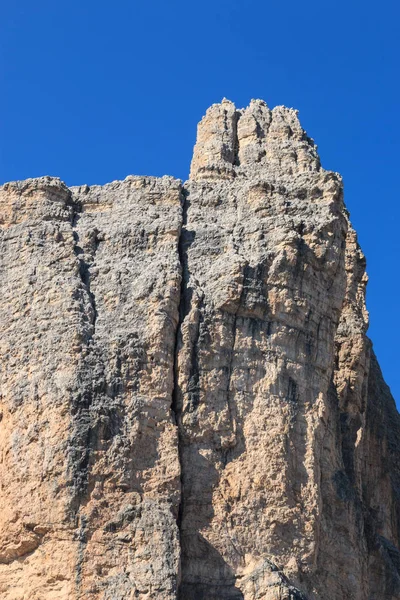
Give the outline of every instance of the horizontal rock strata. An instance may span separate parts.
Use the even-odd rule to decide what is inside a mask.
[[[103,186],[67,188],[60,180],[47,177],[6,184],[0,188],[1,282],[0,317],[1,385],[0,422],[0,596],[6,600],[125,600],[134,598],[172,600],[399,600],[400,592],[400,418],[367,336],[365,261],[344,205],[341,176],[322,169],[314,142],[303,131],[295,110],[277,106],[271,111],[263,101],[254,100],[242,111],[225,99],[209,108],[199,127],[189,180],[185,185],[173,178],[132,177]]]

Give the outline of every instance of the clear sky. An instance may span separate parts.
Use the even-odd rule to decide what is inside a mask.
[[[344,177],[346,202],[367,258],[369,276],[368,303],[371,320],[370,333],[386,379],[400,405],[399,324],[400,269],[399,146],[400,135],[399,84],[400,44],[400,3],[396,0],[367,1],[265,0],[162,0],[144,1],[63,0],[3,0],[0,9],[0,75],[1,79],[0,182],[44,175],[60,176],[68,185],[101,183],[124,178],[129,174],[172,175],[186,180],[198,122],[208,106],[226,96],[242,108],[253,98],[262,98],[271,106],[282,104],[299,108],[302,125],[317,142],[324,167],[341,173]]]

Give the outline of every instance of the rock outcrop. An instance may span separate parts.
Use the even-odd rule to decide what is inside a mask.
[[[134,598],[172,600],[399,600],[400,590],[400,418],[367,338],[368,316],[365,306],[365,261],[344,205],[341,176],[322,169],[314,142],[303,132],[295,110],[279,107],[271,110],[259,99],[242,111],[225,99],[210,108],[200,124],[188,183],[171,178],[134,177],[102,186],[67,188],[60,180],[48,177],[6,184],[0,189],[1,272],[0,327],[1,368],[0,477],[0,595],[3,600],[125,600]]]

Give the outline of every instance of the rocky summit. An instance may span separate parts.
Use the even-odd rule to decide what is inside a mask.
[[[240,110],[227,99],[210,107],[200,124],[188,183],[176,179],[134,176],[102,186],[68,187],[58,179],[48,177],[8,183],[0,187],[1,277],[0,316],[1,381],[0,428],[0,599],[4,600],[398,600],[400,595],[400,418],[367,336],[365,259],[345,209],[341,176],[322,168],[315,143],[304,133],[295,110],[279,106],[271,110],[261,99]]]

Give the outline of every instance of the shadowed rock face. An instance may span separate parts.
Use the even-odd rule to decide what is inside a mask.
[[[389,600],[400,599],[400,418],[366,336],[368,317],[365,307],[365,261],[345,209],[340,175],[322,169],[315,146],[302,129],[295,110],[279,107],[271,110],[259,99],[242,111],[225,100],[209,108],[200,124],[188,183],[170,178],[132,177],[103,186],[68,188],[57,179],[48,177],[7,184],[0,188],[1,273],[0,326],[1,375],[0,470],[0,596],[6,600],[124,600],[128,599],[197,600]]]

